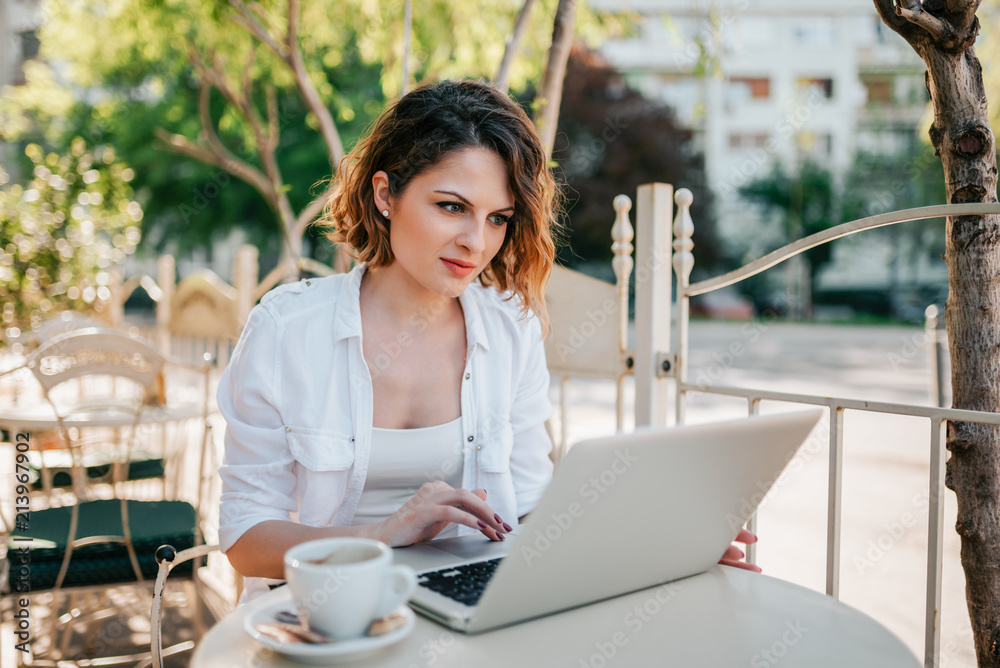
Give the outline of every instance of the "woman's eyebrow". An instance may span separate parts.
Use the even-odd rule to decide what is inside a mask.
[[[472,207],[473,205],[470,201],[457,192],[440,190],[435,190],[434,192],[453,196],[466,205]],[[514,206],[510,206],[495,210],[498,211],[514,210]]]

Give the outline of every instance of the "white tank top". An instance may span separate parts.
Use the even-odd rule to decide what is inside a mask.
[[[464,447],[461,416],[450,422],[430,427],[410,429],[397,429],[373,428],[366,483],[359,501],[352,524],[357,525],[377,523],[393,514],[427,482],[441,480],[456,488],[461,486],[463,469]],[[442,538],[457,535],[457,525],[451,524],[437,536]]]

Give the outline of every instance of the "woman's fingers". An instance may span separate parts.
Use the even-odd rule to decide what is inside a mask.
[[[433,517],[438,521],[443,521],[454,523],[461,524],[482,532],[493,540],[502,540],[501,534],[495,529],[473,515],[460,508],[449,505],[437,505],[432,509]]]
[[[722,557],[722,560],[727,560],[736,561],[741,559],[745,556],[744,552],[734,545],[730,545],[725,551]]]
[[[435,499],[436,503],[445,503],[453,506],[457,506],[475,515],[473,522],[477,519],[481,521],[498,533],[506,533],[512,531],[512,526],[505,522],[484,500],[486,494],[485,490],[477,490],[471,491],[463,489],[455,489],[443,483],[444,487],[439,490],[440,497]]]
[[[759,573],[763,571],[757,565],[741,561],[745,555],[743,551],[734,545],[728,546],[719,562],[720,564],[748,570]],[[741,542],[755,542],[757,537],[744,531],[736,539]],[[743,540],[745,532],[748,538],[752,538],[752,540]]]
[[[756,535],[745,529],[741,529],[738,535],[735,539],[736,542],[747,544],[751,544],[757,542],[758,538]]]
[[[742,561],[724,559],[719,562],[720,564],[751,571],[757,573],[761,573],[762,569],[758,566],[754,564],[750,564]]]
[[[461,524],[479,531],[492,540],[503,540],[503,535],[512,529],[485,501],[486,491],[482,489],[473,490],[457,489],[442,481],[426,482],[387,522],[386,541],[393,545],[406,545],[432,539],[450,523]]]

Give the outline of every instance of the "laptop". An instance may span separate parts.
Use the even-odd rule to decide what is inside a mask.
[[[563,458],[541,500],[523,523],[503,541],[494,542],[479,534],[439,540],[393,550],[395,561],[415,568],[419,585],[409,603],[417,611],[457,631],[473,634],[506,626],[701,573],[715,565],[823,415],[822,408],[696,426],[642,428],[632,433],[578,442]]]

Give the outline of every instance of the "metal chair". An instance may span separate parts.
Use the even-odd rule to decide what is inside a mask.
[[[194,641],[188,640],[174,645],[165,651],[162,646],[162,599],[167,577],[174,568],[192,560],[198,560],[210,553],[219,550],[219,545],[201,545],[178,552],[172,545],[162,545],[155,551],[155,559],[159,567],[154,587],[150,618],[150,659],[139,663],[135,668],[144,668],[148,665],[158,668],[162,668],[163,657],[189,650],[195,646]],[[198,580],[197,575],[198,562],[196,561],[192,574],[192,580],[197,584]]]
[[[14,562],[9,564],[9,582],[27,586],[33,594],[51,592],[49,644],[28,656],[18,655],[27,665],[54,666],[65,662],[72,628],[116,614],[103,600],[90,609],[78,603],[85,595],[132,583],[147,593],[158,568],[152,552],[164,542],[190,549],[202,543],[201,505],[207,447],[211,365],[194,366],[162,356],[141,338],[113,330],[86,328],[57,335],[39,347],[24,363],[38,382],[53,425],[60,437],[64,464],[58,472],[66,476],[62,496],[45,509],[31,511],[29,525],[16,526],[8,541],[8,550],[28,548],[31,564],[28,574],[18,573]],[[135,498],[133,456],[143,441],[142,425],[192,418],[200,419],[202,427],[197,442],[198,481],[192,500],[169,499],[164,475],[159,499]],[[168,400],[163,376],[168,365],[187,368],[201,375],[200,401],[174,406]],[[146,659],[145,652],[90,660],[73,659],[78,665],[132,663]],[[52,502],[53,474],[45,455],[37,457],[38,471]],[[81,392],[59,392],[70,381],[83,382],[83,401],[75,400]],[[65,614],[60,614],[64,597],[71,599]],[[30,476],[25,472],[18,482],[27,485]],[[163,474],[170,466],[164,452]],[[57,629],[62,631],[57,647]]]

